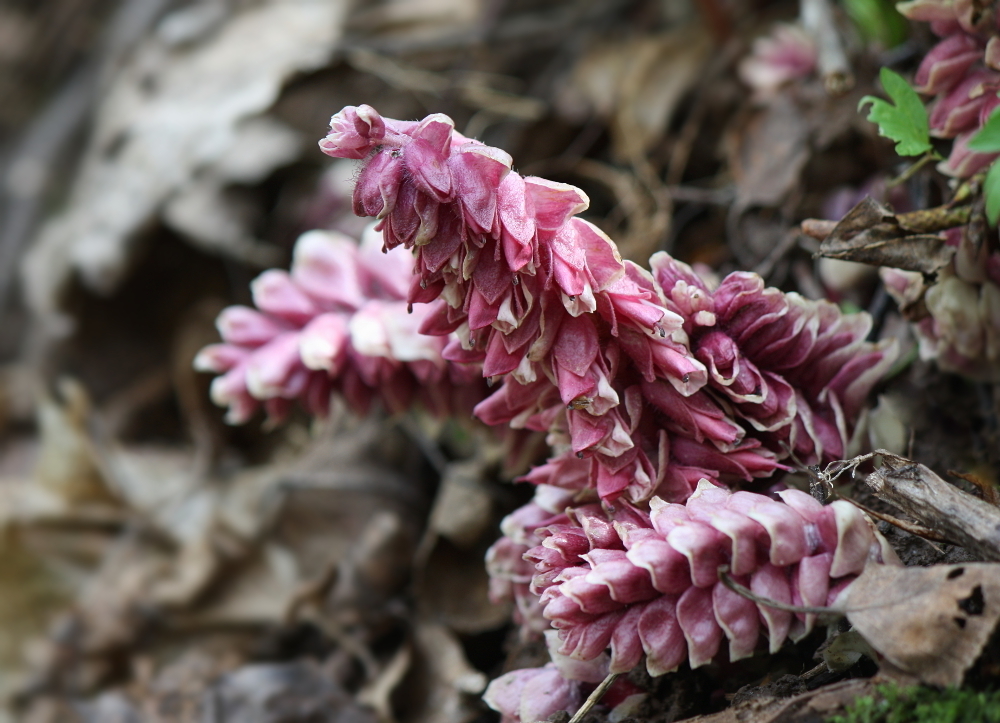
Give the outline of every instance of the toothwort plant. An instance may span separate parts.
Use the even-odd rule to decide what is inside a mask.
[[[725,635],[733,659],[751,654],[764,630],[773,648],[810,628],[813,620],[756,606],[719,584],[717,568],[724,563],[753,590],[782,601],[824,604],[870,560],[891,561],[893,556],[863,515],[845,503],[824,507],[802,493],[783,491],[781,499],[728,489],[785,468],[785,460],[814,464],[840,457],[868,393],[896,357],[893,344],[865,342],[872,323],[865,314],[843,315],[834,305],[767,288],[756,274],[733,273],[715,288],[686,265],[660,252],[647,269],[621,259],[614,244],[597,226],[580,218],[589,199],[576,187],[516,173],[506,152],[460,135],[449,118],[436,113],[416,123],[386,119],[366,105],[338,112],[320,146],[327,155],[361,162],[353,199],[355,213],[379,221],[359,247],[329,232],[311,232],[299,240],[291,273],[268,271],[254,283],[255,310],[234,306],[218,322],[225,342],[202,351],[198,367],[222,374],[213,384],[214,401],[230,408],[230,421],[245,422],[260,404],[279,417],[296,400],[312,414],[323,414],[332,390],[362,411],[375,398],[393,412],[419,401],[441,415],[469,405],[485,424],[546,432],[553,456],[522,478],[537,486],[534,500],[508,517],[487,559],[495,599],[511,599],[524,636],[547,634],[553,659],[549,667],[511,672],[491,684],[485,699],[510,721],[532,721],[576,703],[605,673],[626,671],[643,661],[653,675],[711,660]],[[501,383],[489,391],[482,378]]]

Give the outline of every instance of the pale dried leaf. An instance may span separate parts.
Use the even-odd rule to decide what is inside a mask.
[[[468,547],[476,543],[492,522],[493,496],[488,485],[484,480],[485,464],[478,459],[466,462],[449,464],[442,478],[430,519],[430,526],[433,531],[461,547]]]
[[[878,652],[903,671],[918,678],[924,684],[939,686],[960,686],[965,674],[980,655],[1000,619],[1000,563],[967,563],[960,565],[940,565],[923,568],[888,565],[869,565],[839,602],[853,626]]]
[[[615,151],[620,159],[630,161],[637,158],[662,138],[679,103],[696,82],[713,44],[702,26],[690,26],[665,33],[638,38],[632,37],[600,43],[591,48],[575,65],[571,76],[558,101],[558,107],[563,114],[579,122],[592,112],[610,121]]]
[[[413,700],[421,702],[403,712],[401,719],[407,723],[468,723],[479,713],[472,696],[478,696],[486,687],[487,677],[468,663],[461,645],[454,633],[438,623],[428,622],[418,622],[414,631],[414,642],[416,649],[416,661],[411,670],[413,674],[407,681]]]
[[[792,98],[784,94],[778,94],[762,109],[755,111],[739,131],[731,136],[728,145],[729,164],[737,185],[736,209],[744,209],[754,206],[779,206],[798,183],[802,171],[811,154],[810,143],[812,128],[808,120]]]
[[[261,114],[275,101],[284,82],[293,74],[323,67],[336,47],[347,2],[325,0],[271,1],[246,5],[226,17],[222,27],[193,44],[174,45],[160,37],[149,38],[112,82],[99,109],[95,129],[65,212],[44,228],[24,263],[26,294],[33,309],[40,312],[59,311],[59,293],[73,273],[78,273],[90,287],[107,292],[115,288],[125,272],[130,254],[129,243],[137,230],[152,219],[164,203],[198,173],[217,167],[230,173],[241,167],[231,159],[248,150],[241,145],[248,127],[240,124]],[[256,161],[242,169],[245,178],[260,178],[270,163],[282,162],[289,157],[283,139],[274,152],[255,147]]]

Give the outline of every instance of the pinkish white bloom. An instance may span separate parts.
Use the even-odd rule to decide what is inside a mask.
[[[440,356],[448,339],[423,335],[418,330],[432,310],[422,306],[409,313],[405,297],[412,275],[412,256],[402,251],[383,255],[379,233],[369,232],[360,246],[351,239],[334,232],[313,231],[303,235],[296,244],[291,272],[268,270],[251,284],[256,309],[233,306],[223,311],[217,323],[224,342],[202,349],[195,361],[196,368],[221,375],[212,384],[212,399],[229,410],[227,418],[231,423],[244,423],[263,405],[271,417],[281,419],[296,400],[312,415],[325,415],[332,392],[339,391],[355,409],[366,410],[376,398],[392,411],[400,411],[419,400],[438,413],[469,408],[485,394],[478,368],[452,365]]]
[[[756,39],[753,44],[751,55],[740,62],[738,70],[740,78],[754,90],[764,93],[770,93],[790,81],[807,77],[815,70],[818,58],[818,50],[814,38],[799,25],[781,23],[776,25],[770,34]]]

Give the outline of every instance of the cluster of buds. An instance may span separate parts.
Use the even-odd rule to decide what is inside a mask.
[[[762,599],[805,607],[835,607],[838,599],[867,563],[900,564],[894,552],[864,514],[846,500],[823,506],[807,494],[790,489],[778,493],[779,500],[748,492],[731,492],[703,480],[684,505],[652,498],[646,510],[623,504],[610,508],[595,504],[562,508],[568,501],[556,488],[538,487],[535,500],[503,520],[504,537],[491,548],[487,561],[493,582],[517,599],[522,632],[544,631],[552,662],[545,667],[512,671],[492,682],[484,699],[510,723],[542,720],[556,710],[574,710],[587,692],[609,672],[624,673],[643,662],[653,677],[676,670],[685,660],[694,668],[711,661],[727,638],[730,661],[748,657],[757,649],[763,631],[774,653],[788,637],[796,641],[808,633],[816,621],[814,614],[796,614],[753,602],[730,589],[719,578],[719,567],[727,566],[733,579]],[[608,704],[613,706],[632,691],[621,688]]]
[[[919,344],[920,358],[935,361],[942,370],[954,372],[979,381],[1000,381],[1000,254],[994,253],[981,264],[954,263],[940,273],[937,282],[927,287],[922,273],[882,267],[880,273],[887,290],[912,321]]]
[[[915,80],[918,92],[936,97],[929,118],[931,132],[935,137],[955,139],[949,158],[940,166],[943,173],[960,178],[967,178],[986,168],[998,155],[973,152],[968,147],[968,143],[1000,104],[997,94],[1000,89],[1000,38],[995,3],[970,0],[913,0],[899,4],[898,9],[911,20],[929,22],[933,32],[943,39],[925,57],[918,69]]]
[[[503,379],[503,385],[475,409],[483,422],[547,432],[558,456],[528,477],[532,482],[596,491],[602,500],[639,503],[655,494],[673,501],[684,500],[703,476],[726,483],[770,475],[791,454],[808,463],[833,458],[841,451],[859,403],[892,358],[893,349],[866,343],[867,320],[845,320],[835,308],[765,289],[757,276],[730,276],[714,294],[696,276],[664,256],[658,274],[621,259],[613,243],[595,226],[577,217],[589,203],[580,189],[513,172],[508,154],[457,134],[450,119],[436,114],[416,123],[385,119],[368,106],[346,108],[331,119],[331,132],[319,145],[330,156],[364,160],[353,197],[356,213],[377,217],[387,249],[404,246],[416,249],[416,270],[407,300],[433,304],[419,330],[432,335],[455,335],[442,354],[453,363],[480,362],[485,376]],[[792,366],[830,359],[797,373]]]
[[[222,312],[216,322],[224,343],[208,346],[197,355],[194,367],[219,374],[210,387],[213,401],[228,408],[227,420],[234,425],[248,421],[263,405],[272,421],[282,420],[297,400],[313,416],[326,416],[333,391],[337,391],[359,412],[367,411],[376,398],[390,411],[399,412],[418,402],[440,414],[467,411],[484,396],[485,384],[477,367],[447,363],[440,355],[448,339],[421,335],[417,329],[429,311],[423,307],[408,314],[405,298],[413,271],[412,256],[404,251],[383,255],[380,234],[370,229],[360,244],[337,232],[313,231],[302,235],[296,243],[291,271],[268,270],[251,284],[255,308],[232,306]]]

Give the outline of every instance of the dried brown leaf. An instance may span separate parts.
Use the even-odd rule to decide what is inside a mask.
[[[610,120],[615,153],[622,161],[631,161],[640,157],[662,137],[681,99],[694,86],[710,54],[712,43],[707,33],[702,26],[692,26],[661,34],[603,42],[590,49],[576,64],[571,77],[558,101],[558,106],[564,115],[580,121],[591,112]]]
[[[414,631],[415,660],[403,687],[411,704],[406,710],[400,711],[403,723],[467,723],[478,715],[478,696],[486,687],[487,677],[470,665],[460,642],[453,632],[438,623],[418,621]]]
[[[812,129],[808,120],[790,96],[781,93],[762,109],[755,111],[736,133],[730,135],[727,145],[729,164],[737,185],[736,209],[744,209],[754,206],[776,206],[781,204],[796,185],[811,153],[809,141]]]
[[[215,32],[171,33],[174,15],[165,17],[157,34],[144,40],[113,77],[102,97],[91,137],[63,213],[43,227],[23,266],[28,305],[43,315],[61,309],[60,292],[76,272],[88,286],[108,291],[116,288],[127,270],[137,230],[154,219],[166,203],[197,176],[236,181],[261,177],[297,154],[292,132],[273,120],[260,117],[275,102],[285,81],[295,74],[318,69],[327,63],[338,42],[347,3],[312,0],[290,3],[277,0],[242,5],[219,18]],[[241,249],[226,247],[230,227],[212,228],[215,218],[196,235],[237,256]],[[246,140],[267,140],[248,154]]]
[[[821,245],[818,256],[933,274],[948,264],[954,254],[954,249],[946,244],[945,239],[935,234],[925,233],[914,233],[891,211],[870,197],[866,197],[841,219]]]

